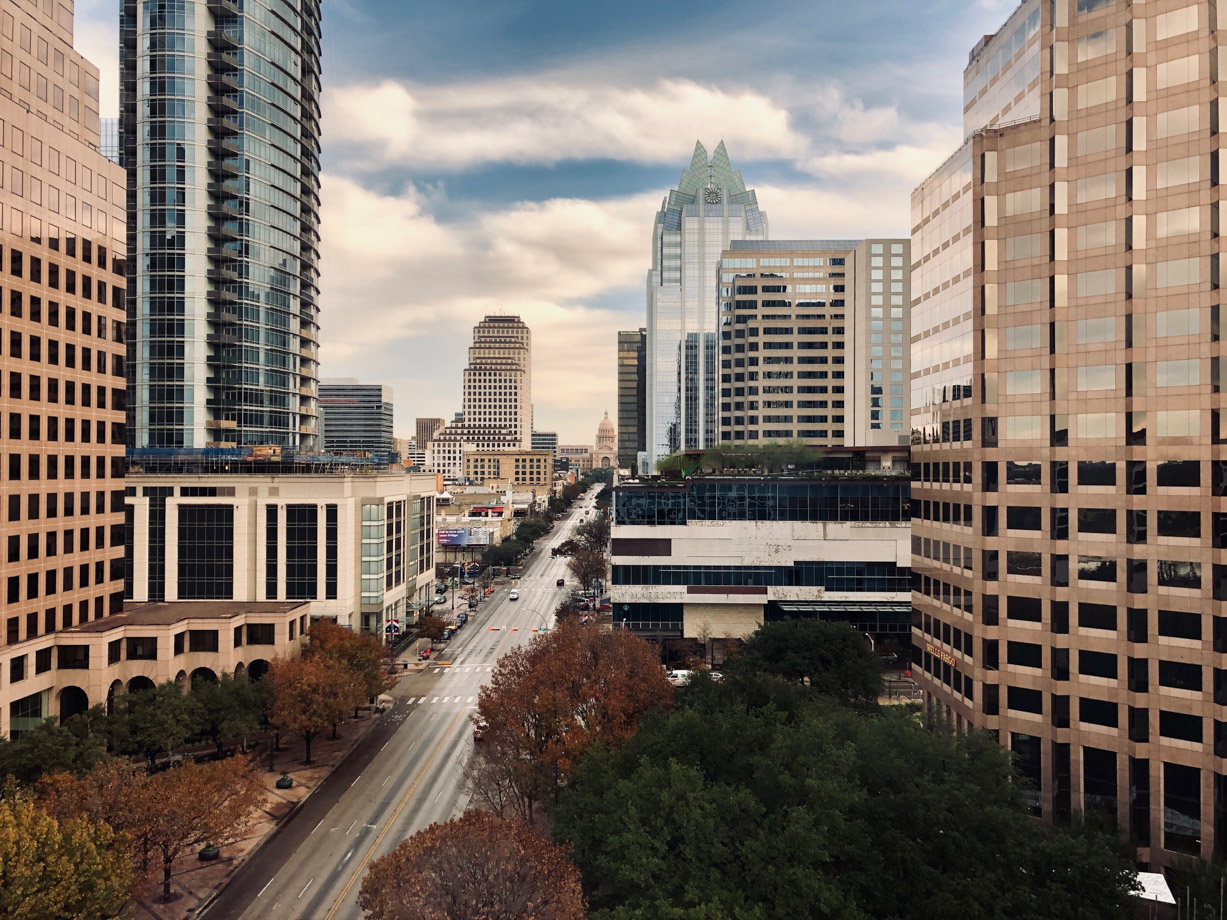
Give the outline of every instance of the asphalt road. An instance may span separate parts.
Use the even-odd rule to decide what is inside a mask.
[[[533,629],[552,624],[552,614],[566,588],[558,588],[555,580],[564,577],[573,583],[564,558],[550,559],[550,548],[568,538],[592,507],[595,489],[582,498],[530,558],[517,585],[518,601],[507,598],[512,586],[500,586],[436,658],[439,663],[405,676],[391,693],[397,702],[272,840],[253,856],[204,915],[209,920],[355,920],[361,916],[356,899],[367,864],[422,828],[462,813],[468,800],[463,773],[473,745],[470,716],[475,710],[477,694],[501,655],[534,637]]]

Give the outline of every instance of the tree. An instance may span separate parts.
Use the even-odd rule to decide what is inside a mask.
[[[373,862],[361,887],[358,904],[371,920],[583,920],[584,904],[579,873],[568,859],[564,848],[541,837],[536,830],[523,822],[503,820],[487,812],[472,810],[444,824],[433,824],[404,841],[393,851]]]
[[[632,735],[641,714],[671,704],[673,692],[659,665],[655,651],[646,642],[625,631],[608,632],[564,623],[558,629],[508,653],[500,659],[478,698],[478,717],[488,725],[471,771],[471,782],[480,800],[503,815],[510,814],[531,823],[542,796],[558,786],[579,756],[595,743],[617,746]]]
[[[591,552],[604,553],[609,547],[611,532],[611,525],[608,516],[601,514],[597,515],[577,528],[576,535],[581,546]]]
[[[575,539],[567,539],[558,545],[555,549],[555,554],[563,556],[572,556],[579,552],[583,549],[582,545]]]
[[[575,575],[583,590],[591,590],[596,582],[605,578],[608,568],[607,558],[603,552],[595,552],[585,548],[581,548],[567,560],[568,569]]]
[[[78,918],[82,920],[109,920],[119,916],[135,887],[127,843],[106,825],[79,818],[62,822],[55,819],[24,794],[10,794],[0,800],[0,916],[13,920],[46,920],[50,918]]]
[[[339,626],[331,619],[319,619],[310,628],[310,643],[303,653],[308,658],[318,655],[326,656],[350,673],[355,683],[355,718],[359,706],[365,701],[373,700],[396,684],[396,679],[388,673],[389,652],[375,636],[354,632]]]
[[[164,751],[170,752],[182,745],[200,722],[194,699],[172,680],[150,689],[126,693],[116,698],[114,722],[117,740],[123,753],[140,753],[146,757],[149,771],[155,769],[157,755]]]
[[[866,637],[844,623],[796,619],[765,623],[746,640],[740,654],[724,664],[726,672],[739,675],[773,674],[799,683],[808,678],[810,686],[817,692],[851,703],[869,703],[877,701],[882,689],[881,666]]]
[[[421,618],[418,622],[416,628],[419,636],[435,641],[441,639],[443,632],[447,627],[443,619],[433,615],[428,615]]]
[[[267,705],[262,686],[243,675],[237,676],[226,672],[216,681],[201,681],[192,689],[191,694],[198,719],[197,732],[213,740],[218,756],[222,754],[224,740],[243,737],[245,750],[246,736],[258,730]]]
[[[0,740],[0,777],[13,776],[20,784],[34,783],[45,773],[61,771],[76,773],[86,772],[107,756],[105,727],[97,723],[97,713],[91,711],[71,718],[63,726],[55,718],[48,718],[34,728],[21,733],[15,741]]]
[[[1008,914],[1019,920],[1106,920],[1130,914],[1131,855],[1115,836],[1080,828],[1070,832],[1040,825],[1023,809],[1009,756],[988,736],[929,728],[898,707],[867,713],[846,708],[772,677],[716,685],[707,680],[696,695],[682,695],[679,709],[645,716],[636,735],[618,750],[590,749],[563,788],[555,816],[554,839],[571,843],[596,918],[606,920],[654,917],[751,917],[757,920],[800,920],[812,917],[956,917],[989,920]],[[748,701],[744,690],[761,682],[789,689],[785,707]]]
[[[339,713],[347,709],[352,701],[354,685],[351,674],[324,655],[311,658],[296,657],[276,659],[270,667],[272,691],[272,722],[280,731],[300,734],[304,738],[305,750],[304,763],[311,763],[311,742],[319,733],[336,724]]]
[[[550,525],[540,519],[530,518],[521,521],[517,527],[515,534],[515,539],[526,545],[530,545],[550,531]]]
[[[482,562],[487,565],[507,566],[516,564],[527,550],[527,545],[514,538],[510,538],[501,543],[487,548],[483,553]]]
[[[184,851],[204,845],[221,846],[238,838],[245,830],[255,809],[264,801],[265,787],[250,765],[239,757],[207,764],[185,764],[149,778],[145,789],[161,807],[149,810],[150,822],[149,839],[153,849],[160,857],[162,870],[163,900],[170,900],[170,881],[174,862]]]

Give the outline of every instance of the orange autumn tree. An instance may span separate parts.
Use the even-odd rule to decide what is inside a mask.
[[[307,657],[284,658],[273,661],[270,668],[272,696],[272,721],[280,732],[300,734],[305,742],[305,763],[311,763],[311,743],[316,736],[336,724],[355,699],[357,683],[350,672],[326,654]]]
[[[302,651],[305,658],[325,656],[347,670],[354,680],[353,693],[353,706],[356,718],[358,708],[393,687],[397,679],[388,672],[389,655],[387,649],[376,636],[355,632],[340,626],[330,619],[319,619],[309,629],[310,644]]]
[[[583,920],[584,904],[579,873],[564,849],[541,836],[535,829],[520,821],[505,821],[486,811],[468,811],[460,818],[426,828],[401,843],[395,850],[373,862],[360,890],[359,905],[369,920]]]
[[[672,705],[673,691],[651,646],[626,631],[607,631],[575,624],[565,624],[500,658],[478,701],[478,718],[488,725],[471,768],[471,783],[481,802],[501,815],[511,814],[531,823],[542,798],[558,787],[581,754],[597,741],[615,748],[634,734],[640,716],[653,709]]]

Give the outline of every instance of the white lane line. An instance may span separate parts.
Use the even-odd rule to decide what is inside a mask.
[[[439,700],[439,696],[438,698],[437,696],[432,699],[431,703],[433,704],[438,702]]]
[[[351,788],[356,784],[361,777],[360,773],[351,783]]]
[[[263,887],[260,891],[257,896],[258,897],[262,896],[264,892],[269,886],[272,880],[271,876],[269,880]]]
[[[349,828],[347,829],[346,833],[347,837],[357,823],[356,818],[351,824]]]
[[[435,804],[437,804],[441,798],[443,794],[444,793],[441,789],[440,791],[436,797],[435,802]]]
[[[383,788],[384,785],[390,780],[391,776],[389,774],[381,784],[379,788]]]
[[[309,835],[314,834],[319,828],[322,824],[322,818],[320,821],[315,827]]]
[[[312,877],[299,894],[298,898],[301,899],[302,896],[314,881],[314,878]]]

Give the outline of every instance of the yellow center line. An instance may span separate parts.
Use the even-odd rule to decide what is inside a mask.
[[[345,887],[326,915],[324,920],[332,920],[365,867],[413,794],[424,778],[432,764],[449,739],[450,733],[465,714],[465,710],[460,710],[448,725],[443,735],[433,748],[429,757],[410,786],[403,795],[396,809],[363,858],[358,862]]]

